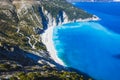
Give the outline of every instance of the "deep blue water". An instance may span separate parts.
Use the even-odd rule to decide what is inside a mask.
[[[70,23],[60,26],[59,26],[54,29],[53,38],[54,44],[56,49],[58,53],[58,57],[68,66],[74,68],[83,72],[91,76],[97,80],[120,80],[120,3],[75,3],[74,5],[83,9],[100,17],[101,19],[100,21],[92,22],[82,22]]]
[[[92,3],[86,2],[87,3],[83,2],[85,3],[75,3],[75,7],[76,6],[85,10],[91,13],[96,15],[101,18],[101,21],[99,21],[100,24],[109,29],[118,33],[120,33],[120,2],[113,2],[103,3],[95,2],[97,3],[90,2]]]

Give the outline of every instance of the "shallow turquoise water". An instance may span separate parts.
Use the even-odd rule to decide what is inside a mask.
[[[88,12],[89,11],[97,15],[98,14],[102,20],[97,22],[88,22],[70,23],[60,26],[59,26],[54,29],[53,38],[54,44],[56,49],[58,53],[59,58],[68,66],[76,69],[86,73],[87,74],[98,80],[120,80],[120,42],[119,25],[120,23],[116,23],[120,21],[120,19],[118,14],[119,13],[115,14],[114,13],[116,10],[115,6],[114,5],[115,11],[113,10],[113,15],[111,15],[111,12],[109,13],[105,11],[104,13],[97,11],[98,7],[91,11],[89,8]],[[87,4],[92,7],[91,8],[92,10],[93,2],[92,5],[90,3],[86,3],[87,6]],[[109,23],[110,20],[113,19],[114,23]],[[82,5],[81,7],[87,9],[85,6],[86,5]],[[98,4],[93,6],[99,6],[100,9],[100,5],[97,3]],[[79,3],[79,5],[81,4],[83,3]],[[115,17],[115,16],[117,16],[119,17]],[[114,25],[118,24],[117,25],[117,26]],[[105,6],[106,7],[107,3]],[[102,7],[104,7],[103,5]],[[113,6],[113,3],[112,4]],[[78,7],[78,4],[77,5]]]

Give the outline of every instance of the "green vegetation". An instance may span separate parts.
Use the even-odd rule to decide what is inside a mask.
[[[8,77],[8,80],[93,80],[92,78],[87,75],[80,73],[79,74],[74,71],[58,70],[54,67],[55,68],[45,65],[40,67],[39,65],[39,67],[35,66],[24,66],[22,67],[18,66],[17,68],[13,67],[17,65],[14,63],[14,65],[12,61],[11,64],[0,64],[0,70],[1,68],[1,67],[7,70],[3,71],[2,72],[7,72],[7,73],[6,77],[10,75],[12,76]],[[2,75],[0,75],[0,79],[2,78],[2,80],[4,80],[5,76],[3,77],[1,77]],[[1,70],[0,73],[1,74]],[[4,75],[6,74],[2,74]],[[11,72],[12,71],[14,72]]]
[[[19,66],[15,64],[14,65],[8,64],[2,63],[4,64],[0,64],[0,72],[6,72],[18,70],[21,70],[21,66]]]
[[[69,3],[64,0],[46,0],[48,1],[43,1],[42,5],[44,6],[45,10],[46,10],[50,13],[51,13],[53,17],[57,17],[57,15],[58,15],[60,11],[64,11],[67,15],[69,19],[70,20],[82,18],[81,19],[89,18],[93,17],[93,15],[86,12],[73,6],[73,5]]]
[[[61,71],[57,72],[59,71],[52,71],[50,72],[36,72],[22,73],[24,72],[17,73],[16,77],[14,76],[9,79],[12,80],[19,80],[17,79],[22,80],[94,80],[91,78],[87,78],[82,75],[80,75],[74,72]]]

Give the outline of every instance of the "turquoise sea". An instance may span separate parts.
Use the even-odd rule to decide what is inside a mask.
[[[100,3],[94,2],[96,3],[84,2],[86,3],[80,2],[82,3],[74,3],[74,6],[81,8],[85,10],[90,13],[97,15],[102,20],[98,21],[82,22],[68,23],[54,28],[53,38],[54,44],[58,54],[58,57],[68,66],[74,68],[83,72],[89,75],[95,79],[98,80],[120,80],[120,3],[112,3],[114,2],[108,3]]]

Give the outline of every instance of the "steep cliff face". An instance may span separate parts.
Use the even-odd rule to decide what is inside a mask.
[[[50,58],[49,53],[46,49],[46,47],[42,42],[41,35],[47,28],[51,26],[54,27],[57,25],[58,25],[72,21],[75,21],[85,19],[91,19],[91,20],[96,17],[92,15],[85,12],[86,11],[80,10],[78,9],[73,6],[65,1],[66,0],[18,0],[2,0],[4,1],[0,1],[0,49],[1,47],[0,53],[6,53],[3,55],[8,55],[9,53],[13,54],[13,56],[6,56],[9,58],[15,60],[20,61],[20,58],[19,60],[15,58],[19,53],[18,57],[21,54],[24,61],[27,57],[28,61],[32,61],[29,59],[34,59],[32,60],[36,62],[39,60],[41,60],[43,65],[46,64],[51,64],[58,65]],[[20,50],[22,51],[17,52],[14,50]],[[5,51],[2,50],[3,47]],[[12,51],[11,49],[12,47],[13,49]],[[16,53],[15,56],[14,55],[14,53]],[[16,47],[17,45],[17,49]],[[10,48],[10,51],[9,49]]]

